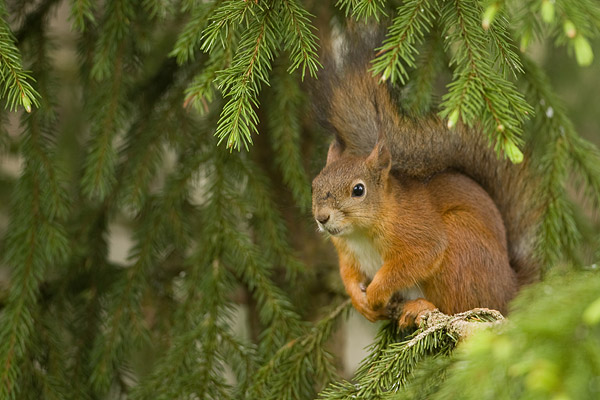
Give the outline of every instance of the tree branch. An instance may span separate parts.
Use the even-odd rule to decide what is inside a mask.
[[[476,308],[468,311],[452,315],[448,315],[441,312],[437,309],[433,311],[429,310],[421,313],[417,316],[416,320],[419,325],[421,332],[408,342],[407,346],[413,346],[426,336],[436,331],[445,330],[459,341],[464,339],[470,336],[477,331],[504,324],[505,318],[499,311],[485,308]]]

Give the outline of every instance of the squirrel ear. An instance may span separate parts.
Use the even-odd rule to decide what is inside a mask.
[[[326,165],[328,165],[337,160],[340,158],[344,150],[342,144],[336,139],[334,139],[334,140],[331,144],[328,151]]]
[[[375,147],[367,158],[365,162],[370,168],[389,171],[391,167],[391,155],[387,145],[384,139],[380,137],[375,145]]]

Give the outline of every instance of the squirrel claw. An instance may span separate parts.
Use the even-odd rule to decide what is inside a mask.
[[[361,292],[366,293],[367,289],[367,287],[368,283],[364,282],[360,282],[359,284],[359,288]]]

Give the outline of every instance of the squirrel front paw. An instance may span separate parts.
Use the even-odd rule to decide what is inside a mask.
[[[355,309],[358,311],[366,318],[370,321],[373,322],[384,319],[389,319],[386,309],[382,307],[378,309],[375,309],[370,306],[367,300],[367,296],[363,293],[360,295],[352,298],[352,302]]]
[[[381,290],[382,287],[371,284],[366,288],[365,295],[366,293],[366,300],[370,309],[375,310],[386,315],[386,318],[390,318],[389,317],[386,307],[390,301],[394,292],[390,292],[386,290]]]

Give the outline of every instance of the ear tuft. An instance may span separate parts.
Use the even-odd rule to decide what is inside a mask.
[[[365,162],[368,167],[372,169],[385,171],[389,171],[391,168],[391,155],[387,145],[384,137],[380,136],[374,148],[367,158]]]
[[[334,139],[329,148],[327,156],[326,166],[337,160],[341,157],[342,154],[344,149],[341,143],[336,139]]]

